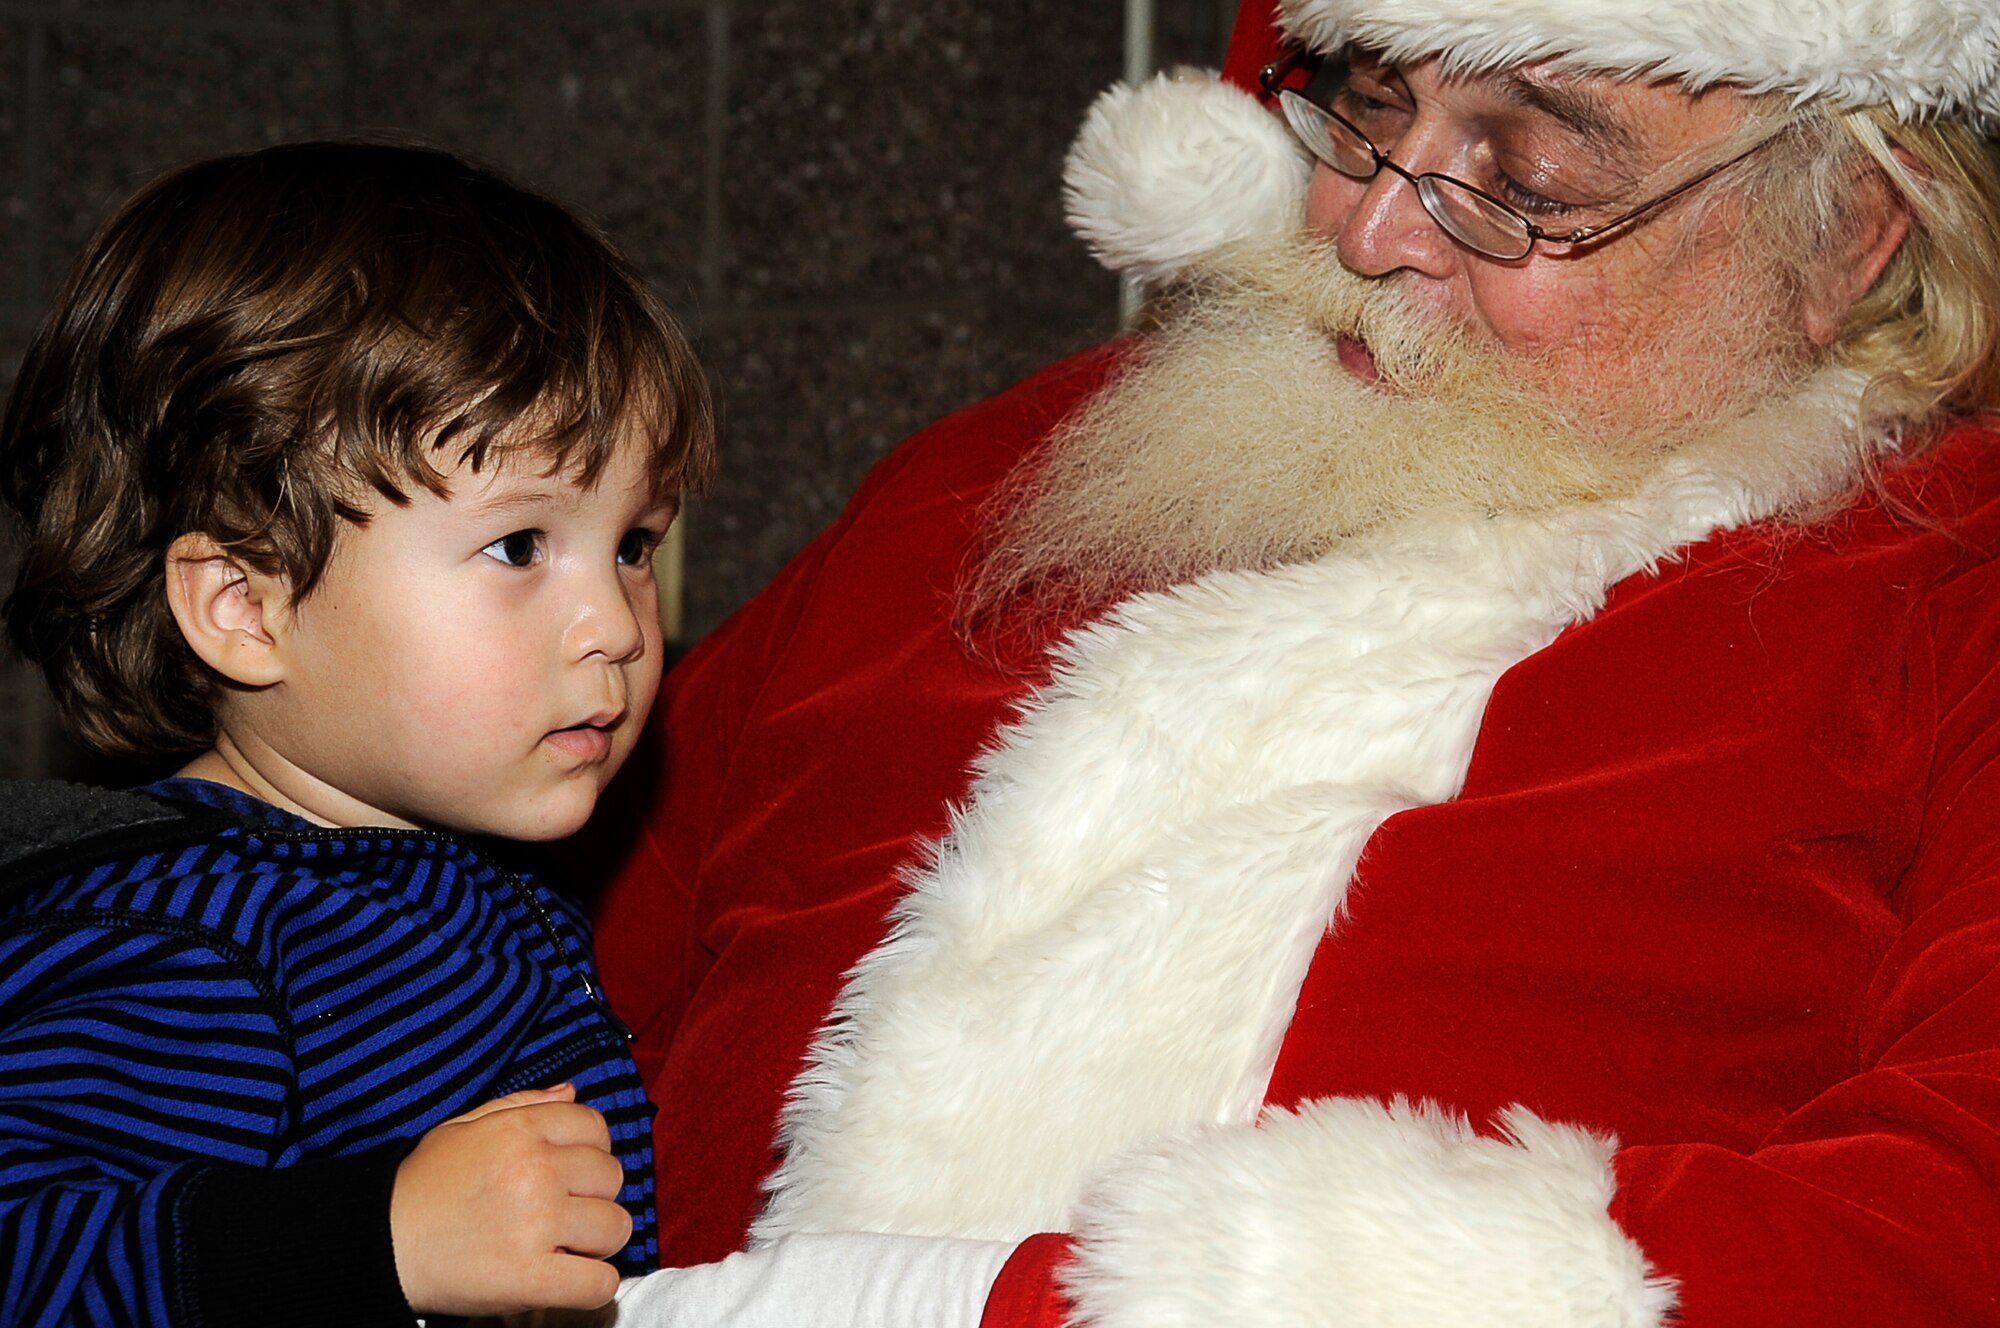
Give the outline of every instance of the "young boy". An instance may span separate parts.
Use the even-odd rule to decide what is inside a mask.
[[[18,581],[4,612],[14,646],[44,670],[67,724],[98,748],[131,754],[196,753],[176,776],[128,794],[15,784],[0,801],[0,1324],[378,1324],[542,1306],[591,1307],[656,1262],[648,1106],[618,1023],[595,987],[587,926],[578,909],[507,867],[504,840],[548,841],[575,831],[633,746],[662,668],[652,557],[686,488],[712,468],[710,399],[674,320],[600,237],[558,207],[439,152],[363,144],[300,144],[204,163],[157,181],[109,222],[80,261],[25,360],[0,432],[0,491],[25,524]]]

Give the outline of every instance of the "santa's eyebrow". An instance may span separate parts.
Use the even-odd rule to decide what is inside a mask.
[[[1602,99],[1575,85],[1552,79],[1538,80],[1515,74],[1505,78],[1502,84],[1510,98],[1548,115],[1579,135],[1606,149],[1617,159],[1629,161],[1639,159],[1642,145],[1633,130],[1610,110]]]

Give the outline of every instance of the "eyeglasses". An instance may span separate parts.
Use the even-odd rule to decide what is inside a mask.
[[[1619,231],[1772,143],[1778,135],[1767,136],[1734,157],[1700,173],[1675,188],[1605,223],[1562,231],[1544,230],[1505,202],[1468,183],[1437,173],[1414,174],[1391,159],[1351,122],[1292,87],[1273,87],[1286,70],[1284,65],[1270,65],[1259,75],[1267,91],[1275,91],[1290,127],[1317,159],[1346,177],[1369,181],[1385,167],[1410,183],[1426,212],[1451,238],[1474,252],[1506,262],[1525,258],[1539,241],[1572,246],[1598,241]]]

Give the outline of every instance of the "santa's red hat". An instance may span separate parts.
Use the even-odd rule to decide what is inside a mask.
[[[1172,72],[1136,88],[1116,87],[1099,97],[1070,153],[1065,176],[1069,221],[1106,265],[1157,285],[1220,244],[1279,232],[1296,221],[1310,160],[1258,98],[1257,72],[1289,48],[1329,53],[1357,43],[1401,62],[1437,56],[1454,71],[1492,70],[1547,60],[1567,69],[1680,82],[1691,90],[1721,84],[1850,106],[1886,105],[1905,120],[1960,119],[1989,135],[2000,131],[2000,0],[1568,0],[1243,0],[1222,76]]]

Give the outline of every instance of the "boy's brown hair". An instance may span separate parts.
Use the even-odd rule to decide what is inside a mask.
[[[524,458],[591,484],[621,441],[642,442],[664,493],[706,484],[713,467],[713,418],[707,384],[675,318],[601,235],[560,207],[444,152],[390,144],[322,142],[287,145],[196,164],[162,177],[125,204],[92,239],[27,352],[0,430],[0,492],[25,525],[18,579],[3,611],[12,644],[44,670],[65,723],[103,751],[145,755],[201,749],[213,740],[216,679],[184,643],[164,595],[165,552],[179,535],[203,532],[260,571],[284,576],[295,600],[308,596],[327,564],[343,522],[361,522],[372,493],[402,503],[416,485],[443,495],[446,473]]]

